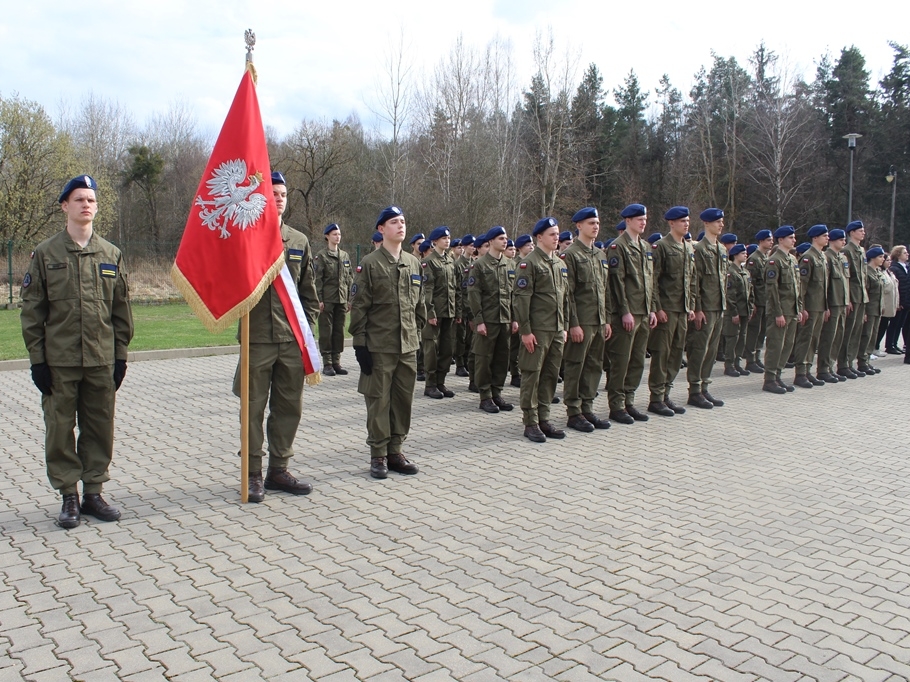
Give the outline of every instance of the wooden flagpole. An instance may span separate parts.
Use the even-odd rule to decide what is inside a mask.
[[[241,463],[241,474],[240,489],[241,503],[246,504],[249,499],[249,365],[249,312],[240,319],[240,338],[241,342],[240,355],[240,393],[241,411],[240,415]]]

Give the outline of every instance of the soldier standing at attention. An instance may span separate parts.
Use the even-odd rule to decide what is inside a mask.
[[[340,360],[344,347],[344,326],[346,314],[349,308],[349,293],[353,278],[353,271],[349,254],[339,248],[341,237],[340,228],[335,222],[325,227],[324,236],[327,242],[327,251],[314,257],[313,262],[317,294],[319,301],[319,339],[324,368],[322,374],[328,376],[347,375],[348,371],[341,366]]]
[[[536,246],[519,264],[513,292],[513,305],[522,344],[519,354],[519,365],[522,377],[520,395],[525,437],[534,442],[546,442],[547,437],[560,439],[565,437],[565,432],[553,426],[549,421],[550,408],[556,389],[559,369],[566,337],[567,306],[566,293],[566,268],[556,254],[559,236],[558,223],[553,217],[538,220],[532,232]]]
[[[296,495],[306,495],[313,489],[309,482],[297,480],[286,470],[293,453],[293,444],[302,414],[302,396],[305,374],[299,346],[276,290],[272,284],[249,314],[250,337],[249,354],[249,502],[262,502],[266,489],[287,492]],[[285,224],[281,218],[287,205],[287,190],[284,176],[279,172],[272,172],[273,193],[278,211],[286,264],[297,287],[297,293],[309,324],[313,327],[319,312],[319,301],[316,289],[310,244],[306,236]],[[263,425],[266,403],[270,410],[266,425],[269,458],[267,474],[264,481],[262,474],[263,445],[265,436]],[[233,385],[233,395],[240,396],[239,362]]]
[[[352,293],[350,326],[356,358],[361,369],[358,390],[364,396],[367,410],[367,428],[371,459],[370,476],[380,479],[386,478],[389,470],[408,475],[418,473],[418,467],[409,461],[402,452],[403,443],[409,433],[416,376],[416,358],[419,334],[427,319],[422,289],[421,262],[401,249],[407,232],[405,218],[400,208],[391,205],[380,213],[376,226],[383,238],[379,248],[365,257],[356,270]]]
[[[824,253],[828,267],[828,284],[826,300],[827,307],[817,352],[817,367],[816,378],[830,384],[834,384],[848,380],[846,376],[840,377],[833,372],[839,350],[842,344],[846,313],[850,309],[849,264],[842,252],[846,242],[845,232],[840,229],[830,230],[828,246]]]
[[[852,378],[863,377],[866,373],[852,369],[858,355],[862,328],[865,318],[865,306],[868,301],[868,295],[865,285],[865,252],[861,244],[865,236],[863,221],[853,221],[846,226],[845,230],[848,240],[843,252],[849,262],[850,282],[850,298],[853,308],[846,315],[844,336],[839,353],[837,374]]]
[[[562,255],[567,272],[568,338],[564,352],[564,382],[563,395],[567,410],[568,427],[584,432],[610,428],[610,422],[595,416],[593,406],[602,373],[603,343],[613,335],[608,316],[610,312],[608,266],[605,254],[593,244],[601,227],[596,208],[588,207],[577,211],[572,219],[576,226],[578,236]]]
[[[657,326],[655,298],[653,288],[653,258],[649,246],[642,237],[647,225],[646,207],[640,204],[630,204],[621,213],[626,227],[610,246],[607,253],[613,312],[612,337],[607,347],[609,362],[607,383],[610,419],[625,424],[648,420],[648,416],[634,406],[635,393],[641,381],[650,330]]]
[[[742,244],[734,244],[728,252],[728,270],[726,288],[727,303],[723,321],[723,330],[725,374],[732,377],[747,376],[751,373],[740,366],[747,330],[747,323],[754,311],[754,298],[749,272],[743,268],[746,258],[746,246]]]
[[[769,256],[765,270],[767,305],[766,352],[763,391],[780,394],[794,391],[794,386],[783,383],[781,373],[792,350],[795,339],[797,323],[802,320],[797,263],[791,253],[796,242],[795,231],[792,226],[782,226],[773,233],[778,245]]]
[[[681,367],[686,340],[688,322],[694,319],[696,277],[693,250],[685,237],[689,228],[689,209],[683,205],[668,209],[664,216],[670,227],[669,233],[657,242],[653,250],[654,284],[655,289],[657,326],[652,330],[650,340],[652,353],[649,377],[650,401],[647,411],[664,416],[685,413],[685,408],[674,403],[669,397],[675,379]]]
[[[773,237],[770,230],[762,229],[755,235],[756,247],[748,256],[746,265],[752,284],[755,302],[755,311],[748,323],[747,334],[743,356],[746,363],[745,370],[757,373],[763,372],[764,366],[761,360],[761,349],[765,338],[766,316],[766,287],[764,277],[764,267],[773,245]]]
[[[516,238],[515,243],[516,254],[512,261],[511,267],[513,272],[510,275],[514,289],[514,281],[517,275],[517,270],[519,262],[533,250],[534,246],[531,235],[523,234]],[[511,376],[510,385],[515,387],[520,388],[521,384],[521,376],[518,364],[519,350],[521,346],[521,341],[519,333],[513,333],[510,342],[510,372]]]
[[[446,388],[445,382],[454,352],[455,326],[461,323],[462,294],[455,263],[447,252],[450,244],[450,230],[443,226],[434,229],[430,234],[428,240],[432,245],[421,265],[424,275],[424,290],[427,321],[422,336],[426,377],[424,395],[436,399],[455,396],[454,392]]]
[[[869,301],[866,306],[866,319],[863,326],[858,355],[858,370],[868,375],[874,375],[882,371],[870,365],[870,355],[874,347],[882,312],[885,281],[885,275],[881,268],[885,258],[885,252],[881,246],[873,245],[866,253],[866,288]]]
[[[519,326],[512,319],[512,280],[509,275],[512,265],[504,255],[507,242],[506,231],[502,226],[492,227],[485,237],[490,247],[487,253],[479,258],[470,268],[467,283],[467,297],[474,329],[473,340],[473,353],[475,357],[475,381],[480,393],[480,409],[488,413],[513,410],[513,406],[505,401],[501,396],[508,368],[510,338]]]
[[[96,181],[86,174],[69,180],[57,201],[66,217],[65,230],[40,243],[35,249],[22,284],[21,322],[24,342],[29,353],[33,381],[41,393],[46,430],[45,447],[47,473],[51,485],[62,494],[62,508],[56,523],[63,528],[77,528],[84,513],[106,522],[120,519],[120,512],[101,497],[103,483],[109,480],[108,471],[113,452],[115,393],[124,379],[133,327],[127,278],[120,250],[93,232],[93,221],[97,212]],[[83,497],[80,510],[78,484],[82,481]],[[78,441],[73,435],[78,417]]]
[[[806,320],[797,328],[794,350],[795,372],[794,385],[806,388],[824,385],[825,381],[812,375],[810,370],[817,350],[828,307],[827,301],[828,283],[828,260],[823,251],[829,240],[827,226],[819,224],[811,227],[807,235],[811,242],[810,247],[801,256],[798,263],[801,293]]]
[[[716,208],[708,208],[699,215],[705,226],[704,236],[694,247],[697,278],[696,310],[692,328],[688,337],[687,376],[689,384],[689,395],[688,404],[705,409],[723,406],[723,401],[713,397],[707,390],[711,382],[710,378],[722,334],[722,316],[726,306],[725,286],[728,260],[726,249],[717,242],[724,226],[724,212]]]
[[[462,293],[462,309],[458,312],[462,322],[456,325],[455,344],[455,354],[456,368],[455,375],[461,377],[469,377],[467,366],[468,358],[472,341],[472,333],[469,326],[470,315],[467,311],[465,298],[467,274],[472,262],[471,255],[473,251],[474,235],[468,234],[460,239],[461,253],[457,255],[453,254],[455,266],[458,276],[458,284]]]

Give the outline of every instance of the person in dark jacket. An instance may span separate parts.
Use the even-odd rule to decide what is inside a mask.
[[[892,249],[890,270],[898,281],[899,299],[897,313],[889,325],[886,336],[885,352],[889,354],[902,354],[898,344],[904,326],[910,315],[910,274],[910,253],[906,246],[898,245]],[[907,336],[904,332],[903,339],[904,346],[907,346]]]

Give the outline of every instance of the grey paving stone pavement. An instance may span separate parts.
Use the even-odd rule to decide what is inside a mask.
[[[910,679],[910,460],[906,431],[910,367],[892,355],[879,361],[881,375],[779,396],[760,392],[760,377],[717,377],[711,393],[726,400],[725,407],[583,434],[538,445],[523,439],[519,412],[485,415],[463,378],[449,378],[457,397],[439,402],[417,395],[407,455],[422,467],[418,477],[369,478],[363,407],[352,350],[343,359],[352,372],[306,389],[293,472],[315,484],[308,498],[269,492],[262,504],[239,504],[238,401],[229,393],[236,355],[133,361],[117,402],[116,453],[105,497],[124,511],[120,523],[88,521],[68,532],[54,526],[60,502],[44,476],[41,404],[26,369],[0,375],[0,680],[371,680],[570,680],[893,681]],[[555,405],[554,421],[564,424],[564,406]],[[519,390],[507,386],[505,397],[517,403]],[[685,400],[684,382],[673,397]],[[595,404],[605,414],[606,396]]]

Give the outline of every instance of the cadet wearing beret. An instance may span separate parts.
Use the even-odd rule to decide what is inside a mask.
[[[249,502],[262,502],[266,489],[287,492],[296,495],[308,494],[313,487],[306,481],[299,481],[286,469],[294,453],[293,445],[302,414],[302,395],[305,378],[299,346],[276,289],[271,285],[250,313],[249,388]],[[308,238],[280,220],[280,228],[285,257],[308,323],[313,327],[319,313],[319,300],[315,283],[312,255]],[[272,172],[272,185],[279,216],[283,215],[287,202],[287,190],[284,176],[279,172]],[[266,403],[270,410],[266,425],[269,458],[265,482],[262,476],[263,445],[265,437],[263,426]],[[233,394],[240,396],[239,362],[233,384]]]
[[[819,224],[811,227],[807,235],[811,242],[800,256],[798,264],[800,279],[801,296],[803,301],[804,321],[797,329],[794,350],[795,372],[794,385],[804,388],[824,385],[825,381],[812,375],[810,370],[817,350],[828,307],[827,299],[828,283],[828,261],[823,251],[829,240],[827,226]]]
[[[349,327],[357,360],[361,370],[358,391],[364,396],[367,410],[367,428],[371,459],[370,476],[384,480],[390,470],[403,474],[416,474],[419,468],[402,453],[403,444],[409,433],[416,376],[416,356],[420,331],[426,323],[426,309],[423,297],[421,263],[413,256],[403,251],[402,247],[406,234],[406,222],[402,210],[396,206],[389,206],[381,212],[377,221],[377,227],[383,238],[379,249],[367,255],[356,269]]]
[[[859,371],[863,372],[868,376],[880,373],[880,369],[873,367],[870,363],[870,356],[875,344],[879,324],[881,319],[885,281],[885,275],[881,268],[885,258],[885,253],[882,247],[875,245],[866,252],[866,287],[868,299],[865,312],[866,316],[862,331],[857,359]]]
[[[502,399],[502,393],[509,364],[509,341],[518,326],[512,319],[512,279],[509,275],[511,264],[504,254],[507,241],[505,229],[499,226],[491,228],[484,239],[491,248],[470,267],[467,282],[467,296],[473,324],[473,352],[475,359],[475,381],[480,393],[480,409],[490,413],[513,410],[513,406]]]
[[[462,321],[455,326],[455,345],[454,350],[456,365],[455,376],[464,377],[469,377],[467,367],[472,339],[469,324],[470,313],[467,308],[466,289],[467,273],[472,262],[474,235],[468,234],[460,239],[461,254],[454,256],[454,262],[458,276],[458,284],[462,292],[462,310],[458,312]]]
[[[735,244],[730,248],[726,286],[727,303],[723,321],[725,375],[736,377],[750,375],[749,371],[743,369],[740,365],[744,347],[748,321],[754,312],[754,297],[749,272],[743,268],[746,258],[746,246],[741,244]]]
[[[641,382],[650,330],[657,326],[656,305],[653,287],[653,257],[649,246],[642,237],[647,225],[647,210],[642,204],[630,204],[621,212],[626,228],[613,242],[607,252],[611,293],[613,306],[612,337],[607,347],[610,367],[607,383],[610,419],[625,424],[648,420],[648,416],[634,406],[635,393]]]
[[[382,242],[382,234],[376,230],[372,236],[372,243],[374,250],[378,249]]]
[[[694,320],[695,311],[696,278],[693,249],[684,237],[688,232],[690,220],[688,207],[676,206],[668,210],[664,216],[670,227],[669,233],[657,242],[653,250],[653,273],[656,303],[657,326],[651,331],[650,341],[651,351],[651,361],[648,381],[650,392],[649,412],[665,416],[685,413],[685,408],[673,402],[669,396],[681,366],[686,342],[688,321]]]
[[[774,236],[777,241],[777,245],[770,255],[765,270],[767,305],[766,352],[763,391],[779,394],[794,391],[793,386],[784,383],[781,378],[781,373],[792,350],[794,344],[797,324],[801,319],[801,304],[799,288],[797,263],[791,252],[795,245],[795,231],[792,226],[782,226],[775,231]]]
[[[573,243],[574,239],[572,233],[569,231],[562,231],[559,236],[559,242],[558,251],[560,255],[564,253],[569,246]]]
[[[764,369],[764,365],[761,360],[761,349],[764,343],[766,326],[766,286],[764,278],[764,270],[767,258],[773,247],[773,236],[770,230],[762,229],[755,236],[756,244],[750,245],[751,251],[747,250],[748,255],[746,266],[752,283],[755,305],[754,313],[748,323],[746,339],[743,355],[746,365],[745,369],[750,372],[761,373]]]
[[[425,235],[422,233],[417,233],[409,240],[409,244],[411,248],[412,255],[420,259],[425,251],[420,251],[421,247],[425,241]]]
[[[518,333],[511,334],[510,345],[510,369],[511,377],[510,384],[515,387],[520,388],[521,384],[521,376],[518,364],[519,350],[521,346],[521,339]],[[512,272],[510,275],[514,286],[514,281],[517,275],[517,270],[519,262],[525,257],[535,248],[530,234],[523,234],[515,239],[516,255],[512,262]]]
[[[450,231],[446,226],[434,228],[428,238],[431,248],[421,264],[424,279],[423,288],[427,319],[422,335],[426,381],[424,395],[433,398],[454,397],[455,393],[444,386],[454,352],[455,325],[461,323],[462,293],[455,263],[447,252],[450,242]]]
[[[22,283],[21,331],[29,354],[33,381],[41,393],[46,430],[45,439],[46,470],[51,485],[62,494],[62,508],[56,523],[65,529],[79,526],[82,513],[106,522],[120,519],[120,512],[101,497],[103,483],[109,480],[108,471],[113,451],[115,393],[124,379],[133,327],[126,271],[120,250],[96,234],[92,224],[98,209],[95,180],[86,174],[69,180],[57,201],[66,217],[66,229],[36,246]],[[82,482],[83,498],[80,510],[78,484]],[[78,440],[73,436],[77,420],[79,425]]]
[[[565,438],[565,432],[552,425],[549,420],[550,408],[555,393],[566,336],[566,325],[568,316],[566,292],[567,271],[564,264],[556,255],[559,234],[558,223],[553,217],[538,220],[532,232],[535,239],[535,247],[518,265],[513,292],[514,317],[518,323],[522,344],[519,354],[519,365],[522,376],[520,395],[525,437],[534,442],[545,442],[547,438]]]
[[[868,296],[865,285],[865,273],[866,269],[865,252],[861,244],[865,236],[865,230],[862,221],[853,221],[846,226],[847,244],[843,251],[849,263],[850,281],[850,297],[852,305],[852,311],[848,309],[846,316],[844,336],[838,356],[838,365],[837,374],[850,378],[863,377],[865,373],[854,369],[853,364],[858,355],[863,323],[865,318],[865,307],[868,300]]]
[[[816,378],[830,384],[846,381],[846,376],[838,376],[834,372],[837,355],[843,341],[846,311],[851,309],[850,292],[849,263],[842,252],[846,242],[845,232],[840,229],[832,229],[829,234],[828,246],[824,252],[828,267],[828,286],[826,298],[827,308],[817,351]]]
[[[696,311],[695,318],[689,331],[687,362],[687,377],[689,385],[688,404],[706,409],[724,405],[723,401],[715,398],[708,392],[713,365],[715,361],[722,334],[722,316],[726,306],[725,286],[727,271],[727,252],[717,241],[724,228],[724,212],[716,208],[708,208],[699,215],[705,226],[704,236],[694,247],[697,278]]]
[[[563,395],[567,411],[568,427],[584,432],[609,428],[610,422],[595,416],[593,406],[602,373],[602,360],[605,342],[613,333],[608,319],[612,305],[609,299],[608,265],[605,254],[593,245],[600,228],[600,222],[596,208],[588,207],[576,212],[572,219],[579,234],[563,255],[567,273],[568,335],[564,353],[564,382]]]
[[[339,363],[344,347],[344,327],[346,315],[349,308],[349,295],[350,287],[353,282],[353,270],[349,254],[339,248],[342,233],[336,222],[325,227],[324,236],[327,243],[327,250],[313,258],[314,275],[319,302],[319,342],[324,365],[323,374],[329,376],[349,374]]]

